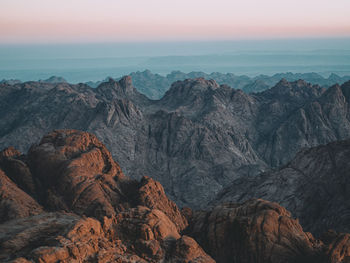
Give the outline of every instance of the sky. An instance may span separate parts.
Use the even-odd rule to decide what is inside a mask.
[[[13,43],[56,43],[154,41],[181,41],[254,39],[287,38],[350,37],[350,18],[348,14],[350,7],[350,0],[246,0],[242,1],[232,0],[176,0],[60,0],[0,0],[0,43],[4,44]]]

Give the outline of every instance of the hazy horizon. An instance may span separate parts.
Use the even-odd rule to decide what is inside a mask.
[[[350,1],[340,0],[333,2],[322,0],[297,1],[259,0],[233,1],[223,0],[212,1],[184,0],[173,2],[158,0],[143,1],[139,0],[121,1],[103,0],[47,1],[3,0],[0,5],[2,12],[0,19],[0,79],[14,78],[24,80],[44,79],[54,75],[63,77],[72,82],[101,80],[108,76],[116,77],[136,71],[150,70],[163,75],[175,70],[186,72],[196,71],[230,73],[252,76],[262,74],[270,75],[283,72],[303,73],[314,72],[326,75],[333,73],[340,75],[350,74],[350,21],[347,14],[350,9]]]
[[[47,1],[33,0],[29,2],[25,0],[1,0],[2,14],[0,20],[0,43],[57,43],[90,42],[161,41],[226,40],[280,38],[326,37],[350,37],[350,21],[347,14],[350,9],[350,1],[346,0],[329,1],[325,0],[291,1],[267,0],[263,1],[257,0],[236,1],[222,0],[213,1],[193,0],[189,1],[181,0],[175,2],[160,0],[151,0],[147,1],[137,0],[126,1],[104,0]]]
[[[228,41],[220,42],[216,41],[206,42],[161,42],[133,43],[55,44],[43,45],[0,45],[0,79],[19,79],[23,81],[31,80],[46,79],[52,75],[64,77],[70,82],[77,82],[104,80],[107,76],[118,77],[137,71],[150,70],[154,73],[165,75],[174,70],[179,70],[184,72],[201,71],[206,73],[217,72],[253,76],[263,74],[270,75],[287,72],[300,73],[315,72],[326,76],[332,73],[340,75],[350,75],[350,38],[344,39],[301,39]]]

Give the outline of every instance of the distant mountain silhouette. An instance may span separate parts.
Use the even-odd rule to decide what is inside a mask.
[[[295,81],[302,79],[312,84],[317,84],[323,87],[329,87],[337,83],[340,84],[350,80],[350,76],[341,77],[335,74],[331,74],[327,79],[316,73],[279,73],[272,76],[260,75],[252,78],[244,75],[237,75],[230,73],[227,74],[216,72],[209,74],[202,72],[196,72],[184,73],[180,71],[174,71],[165,76],[154,74],[148,70],[141,72],[139,71],[130,73],[135,87],[139,91],[152,99],[160,99],[175,81],[202,77],[202,78],[215,80],[219,84],[225,84],[235,89],[241,89],[247,93],[259,92],[265,90],[274,86],[283,78],[289,81]],[[99,81],[97,82],[87,82],[88,85],[94,88],[103,82]]]

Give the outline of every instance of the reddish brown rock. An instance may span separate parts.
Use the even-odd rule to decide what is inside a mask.
[[[0,225],[0,261],[27,262],[135,262],[204,262],[208,259],[212,260],[192,238],[182,238],[180,233],[187,225],[187,221],[175,204],[167,198],[161,185],[152,179],[145,177],[139,182],[131,180],[124,176],[118,164],[114,162],[106,147],[89,133],[72,130],[61,130],[52,132],[43,138],[39,144],[32,146],[27,156],[21,155],[9,150],[4,151],[1,164],[17,182],[13,182],[0,170],[0,210],[8,222]],[[57,211],[53,213],[44,212],[40,205],[23,190],[16,186],[20,185],[43,205],[46,210]],[[26,178],[32,178],[33,188],[29,189]],[[56,212],[62,209],[71,213]],[[21,220],[10,220],[23,217]]]
[[[277,204],[259,199],[250,200],[241,204],[231,203],[220,205],[209,211],[193,211],[187,207],[180,211],[174,202],[168,199],[161,184],[148,177],[143,177],[139,183],[124,176],[118,164],[114,161],[105,146],[89,133],[72,130],[60,130],[51,133],[44,137],[40,143],[32,147],[27,155],[23,155],[10,148],[0,153],[0,178],[0,262],[32,263],[77,262],[133,262],[206,263],[217,262],[254,263],[311,262],[330,263],[349,262],[350,250],[349,234],[340,234],[328,232],[317,241],[310,233],[304,232],[297,219],[293,218],[287,210]],[[49,210],[55,211],[51,213],[42,210]]]
[[[189,237],[180,235],[174,222],[164,213],[157,209],[150,209],[139,205],[138,207],[119,213],[115,221],[114,228],[116,235],[126,247],[126,251],[131,254],[135,254],[149,262],[179,262],[187,263],[192,262],[202,263],[206,262],[210,263],[215,261],[205,253],[195,240]]]
[[[25,157],[18,151],[12,147],[9,147],[0,152],[0,167],[13,182],[21,189],[32,196],[36,196],[36,187],[31,173],[29,168],[25,162]]]
[[[320,256],[321,244],[314,240],[311,234],[305,233],[297,220],[292,218],[290,213],[285,209],[276,203],[257,199],[250,200],[242,204],[226,204],[215,207],[211,212],[198,212],[194,214],[192,225],[191,234],[196,238],[199,243],[216,261],[221,263],[238,262],[262,262],[266,263],[293,262],[320,262]]]
[[[118,252],[118,248],[107,239],[106,240],[99,221],[91,218],[81,218],[75,214],[52,213],[44,213],[39,215],[28,217],[23,219],[10,221],[0,226],[0,261],[5,262],[16,259],[15,262],[27,262],[24,260],[30,260],[30,262],[43,262],[47,263],[62,262],[92,262],[91,260],[95,258],[97,254],[103,253],[106,248],[110,251]]]
[[[350,261],[350,235],[346,233],[338,233],[334,231],[330,230],[322,235],[321,238],[325,245],[325,252],[327,255],[327,261],[332,263],[336,263],[340,262],[349,263]]]
[[[11,146],[6,148],[0,152],[0,160],[4,158],[13,157],[17,157],[21,155],[21,152],[15,149],[15,148]]]
[[[28,154],[28,162],[34,176],[40,181],[42,189],[45,189],[45,193],[41,198],[48,210],[61,210],[72,211],[78,214],[83,214],[101,219],[105,216],[112,216],[116,214],[116,210],[120,209],[124,202],[124,195],[121,190],[121,183],[128,180],[123,174],[120,167],[112,158],[110,153],[105,147],[94,135],[84,132],[72,130],[62,130],[53,132],[44,137],[38,145],[31,148]]]
[[[17,220],[10,221],[0,226],[0,261],[21,263],[28,262],[43,262],[47,263],[64,262],[121,262],[126,263],[138,262],[142,263],[151,262],[199,262],[214,262],[199,246],[194,240],[188,237],[180,237],[175,226],[165,214],[158,210],[152,210],[148,208],[139,206],[120,213],[116,218],[106,219],[103,225],[97,220],[92,218],[82,218],[77,215],[69,213],[46,213]]]
[[[174,258],[173,262],[195,263],[215,263],[215,261],[203,251],[203,250],[197,243],[193,238],[184,235],[179,239],[177,240],[175,250],[173,254]]]
[[[38,145],[32,146],[27,156],[19,157],[20,153],[10,147],[1,153],[2,159],[0,166],[4,168],[19,187],[36,198],[46,209],[54,211],[63,210],[95,217],[101,219],[105,216],[112,216],[128,207],[141,205],[161,210],[174,222],[179,232],[187,226],[187,222],[174,202],[170,201],[165,194],[163,187],[157,182],[147,177],[138,182],[131,180],[124,176],[119,166],[112,158],[110,153],[106,148],[94,135],[84,132],[73,130],[57,130],[45,136]]]
[[[166,257],[167,249],[164,243],[168,241],[170,242],[180,238],[180,236],[174,223],[162,212],[156,209],[150,209],[146,207],[139,206],[120,213],[119,213],[116,219],[116,223],[114,227],[118,237],[131,253],[137,254],[148,262],[158,262]]]
[[[112,216],[128,207],[141,205],[161,210],[173,221],[180,232],[187,226],[187,222],[174,202],[170,201],[165,194],[163,187],[158,182],[146,177],[139,183],[124,176],[119,166],[112,158],[110,153],[106,148],[94,135],[84,132],[72,130],[59,130],[46,135],[39,144],[31,147],[27,157],[28,164],[34,176],[40,184],[41,192],[45,192],[39,198],[48,210],[64,210],[95,217],[101,219],[105,216]]]
[[[138,190],[138,204],[146,206],[153,209],[158,209],[165,213],[172,221],[176,226],[178,231],[182,231],[188,224],[186,218],[182,214],[174,202],[168,199],[161,184],[151,178],[147,177],[143,177],[140,183],[140,186]]]
[[[42,208],[33,198],[17,187],[15,183],[8,178],[2,170],[0,170],[0,223],[13,219],[26,217],[32,215],[38,214],[42,212]]]

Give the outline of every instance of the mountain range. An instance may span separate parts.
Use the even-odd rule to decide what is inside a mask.
[[[350,262],[350,234],[349,181],[348,177],[350,152],[350,81],[326,87],[300,80],[292,81],[281,79],[272,87],[259,92],[248,93],[217,82],[213,79],[195,78],[175,81],[160,99],[150,99],[134,87],[132,77],[126,76],[118,80],[110,78],[93,88],[86,84],[71,84],[60,78],[29,82],[1,82],[0,87],[0,150],[0,186],[0,261],[20,263],[43,262],[119,262],[250,263],[313,262],[329,263]]]
[[[168,196],[181,207],[202,208],[212,201],[231,183],[242,178],[250,178],[287,164],[301,149],[349,138],[350,130],[349,114],[350,82],[334,85],[328,89],[299,80],[292,82],[282,79],[273,87],[261,92],[249,94],[225,85],[219,85],[216,81],[200,78],[174,82],[170,88],[160,100],[152,100],[143,95],[133,86],[131,77],[127,76],[118,81],[111,78],[94,89],[84,84],[33,82],[20,83],[11,85],[4,83],[0,85],[0,149],[12,145],[25,153],[33,143],[38,142],[43,135],[55,129],[69,128],[92,132],[110,149],[114,158],[123,168],[124,173],[134,179],[150,176],[162,183]]]
[[[254,77],[250,77],[245,75],[236,75],[232,73],[226,73],[214,72],[209,74],[202,72],[192,72],[186,73],[179,71],[173,71],[165,76],[155,73],[153,73],[149,70],[132,72],[128,75],[133,79],[133,84],[137,90],[151,99],[155,100],[161,98],[171,86],[171,84],[179,80],[191,79],[198,78],[213,79],[219,84],[226,84],[233,88],[243,90],[245,93],[260,92],[276,85],[281,79],[285,79],[289,81],[295,81],[302,79],[312,84],[316,84],[321,86],[327,88],[335,84],[342,84],[350,79],[350,76],[342,76],[332,73],[327,78],[317,73],[293,73],[289,72],[285,73],[278,73],[270,76],[266,75],[259,75]],[[55,76],[53,76],[45,80],[39,80],[39,82],[56,83],[67,82],[64,78]],[[98,81],[89,81],[84,83],[93,88],[97,88],[102,83],[108,81],[109,77],[104,80]],[[3,79],[0,83],[16,84],[22,82],[19,80],[7,80]],[[120,80],[122,77],[115,77],[114,80]]]
[[[331,74],[326,78],[319,74],[315,73],[293,73],[289,72],[285,73],[278,73],[271,76],[265,75],[259,75],[254,77],[250,77],[245,75],[236,75],[232,73],[226,73],[214,72],[209,74],[202,72],[192,72],[186,73],[179,71],[173,71],[165,76],[154,74],[148,70],[141,72],[139,71],[130,73],[130,75],[136,88],[142,93],[152,99],[160,99],[174,82],[180,80],[199,78],[211,79],[215,80],[218,84],[226,84],[233,88],[242,90],[247,93],[258,92],[265,90],[274,86],[283,78],[289,81],[295,81],[302,79],[312,84],[316,84],[327,88],[337,83],[340,84],[350,80],[350,76],[343,76],[341,77],[336,74]],[[94,83],[90,82],[91,87],[96,87],[101,82]]]

